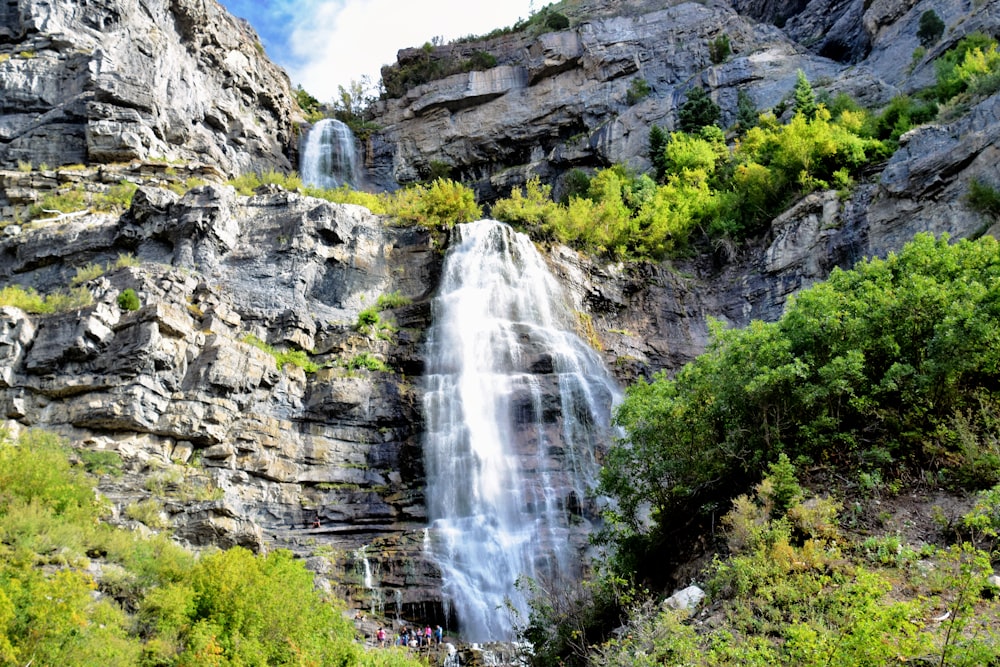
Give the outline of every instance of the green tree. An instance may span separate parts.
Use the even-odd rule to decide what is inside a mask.
[[[697,86],[687,90],[686,99],[681,105],[678,111],[678,129],[684,132],[694,133],[706,126],[715,124],[721,116],[721,108],[713,101],[705,90]]]
[[[812,120],[817,109],[816,97],[811,84],[805,74],[801,69],[797,71],[797,80],[793,90],[795,114],[800,114],[809,120]]]
[[[924,11],[920,18],[917,35],[920,42],[923,47],[929,47],[938,41],[944,32],[945,26],[943,21],[933,9]]]
[[[739,89],[737,93],[737,108],[736,121],[737,129],[742,133],[751,128],[757,125],[759,112],[751,96],[744,89]]]
[[[724,62],[732,52],[729,36],[724,33],[709,41],[709,53],[710,59],[713,64],[720,64]]]
[[[656,181],[661,182],[665,177],[667,168],[664,150],[669,139],[668,133],[660,126],[654,125],[650,128],[649,135],[649,157],[654,169]]]

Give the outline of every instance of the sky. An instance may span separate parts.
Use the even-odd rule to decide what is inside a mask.
[[[418,47],[438,36],[446,42],[464,36],[485,34],[495,29],[513,25],[519,19],[529,17],[536,5],[535,0],[505,0],[486,2],[471,2],[467,0],[219,0],[231,13],[248,20],[260,36],[268,57],[287,71],[294,86],[300,85],[322,102],[329,102],[337,96],[338,86],[345,87],[367,75],[373,87],[380,79],[380,66],[395,62],[396,52],[401,48]]]

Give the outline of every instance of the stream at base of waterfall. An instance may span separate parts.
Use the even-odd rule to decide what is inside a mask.
[[[588,530],[598,513],[591,491],[597,475],[599,457],[611,442],[610,413],[620,394],[598,354],[576,334],[580,315],[569,306],[563,290],[528,237],[497,221],[484,220],[456,226],[446,255],[439,290],[432,303],[433,318],[427,341],[424,404],[425,429],[424,444],[430,529],[427,548],[442,570],[444,603],[457,618],[464,641],[511,640],[516,623],[528,619],[527,579],[544,587],[564,585],[581,577]]]

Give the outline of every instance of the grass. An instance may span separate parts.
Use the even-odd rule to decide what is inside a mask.
[[[302,350],[284,350],[278,349],[270,345],[253,335],[248,335],[240,340],[267,353],[273,357],[279,369],[284,369],[286,365],[292,365],[300,368],[307,373],[316,373],[322,366],[310,360],[308,354]]]
[[[39,294],[33,287],[25,288],[18,285],[11,285],[0,289],[0,306],[12,306],[33,314],[50,314],[67,312],[88,306],[93,303],[93,296],[84,286],[77,287],[65,292],[58,292],[47,295]]]

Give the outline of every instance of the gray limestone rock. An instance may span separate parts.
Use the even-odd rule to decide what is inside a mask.
[[[118,162],[149,158],[212,163],[228,174],[271,168],[288,169],[296,143],[295,126],[297,110],[286,74],[263,57],[259,39],[246,23],[231,17],[215,0],[102,0],[84,3],[18,1],[0,15],[0,30],[10,56],[0,62],[0,165],[11,167],[20,162],[55,165]]]

